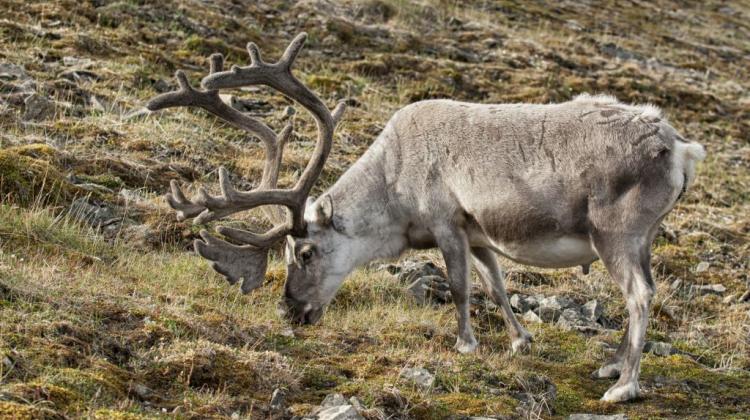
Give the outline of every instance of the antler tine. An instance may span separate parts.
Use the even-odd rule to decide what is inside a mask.
[[[289,45],[283,54],[278,64],[282,65],[287,69],[285,70],[290,70],[292,65],[307,39],[307,35],[304,31],[295,37]]]
[[[208,89],[233,88],[260,84],[268,86],[291,98],[308,110],[316,120],[318,131],[318,141],[311,158],[294,187],[289,191],[296,203],[289,207],[294,216],[293,224],[295,233],[300,235],[304,232],[305,226],[303,214],[305,202],[313,185],[321,173],[331,148],[334,129],[344,112],[346,106],[340,103],[332,114],[319,98],[289,72],[292,65],[302,48],[307,37],[306,33],[300,33],[289,45],[280,59],[275,64],[268,64],[261,60],[259,48],[253,43],[248,43],[251,65],[244,67],[233,66],[231,70],[216,73],[206,76],[202,81],[202,85]]]

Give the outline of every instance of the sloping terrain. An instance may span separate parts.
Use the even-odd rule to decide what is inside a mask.
[[[0,0],[0,363],[0,418],[280,418],[310,414],[328,394],[358,398],[366,418],[564,417],[572,413],[626,413],[630,418],[745,417],[750,413],[750,199],[750,1],[524,1],[282,0],[46,1]],[[199,227],[177,221],[162,199],[172,178],[190,185],[215,187],[217,166],[225,164],[240,187],[251,188],[261,175],[263,150],[259,142],[196,110],[171,110],[148,116],[131,116],[149,98],[174,87],[173,71],[183,68],[195,82],[207,71],[207,57],[218,50],[234,65],[248,62],[244,45],[253,40],[270,60],[301,30],[310,36],[296,64],[295,73],[331,106],[345,98],[350,106],[339,129],[329,163],[315,190],[320,193],[366,150],[395,110],[420,99],[445,97],[476,102],[559,102],[583,92],[611,93],[624,101],[657,104],[686,138],[705,144],[708,154],[691,189],[665,221],[654,249],[654,274],[658,285],[648,333],[652,353],[644,354],[641,383],[645,395],[637,401],[614,406],[597,400],[612,382],[588,377],[618,344],[626,314],[619,291],[598,262],[587,276],[576,270],[539,270],[506,262],[509,291],[524,302],[556,297],[574,309],[594,300],[602,307],[590,329],[523,318],[536,340],[530,355],[513,356],[498,309],[477,295],[472,318],[481,345],[477,354],[461,356],[452,350],[456,331],[453,305],[418,304],[398,277],[376,264],[352,274],[318,327],[290,328],[275,314],[284,279],[284,266],[275,253],[265,288],[245,297],[190,251]],[[306,163],[314,142],[314,124],[302,111],[294,115],[287,100],[264,89],[234,91],[236,105],[278,128],[294,117],[296,130],[285,155],[281,184],[290,185]],[[402,375],[404,369],[424,369],[435,381],[423,387]],[[232,220],[236,224],[267,227],[259,212]],[[442,263],[436,253],[408,254],[409,260]],[[280,411],[269,405],[276,388],[286,395]]]

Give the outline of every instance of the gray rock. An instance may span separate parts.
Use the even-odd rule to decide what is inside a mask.
[[[710,267],[710,263],[709,263],[705,261],[701,261],[695,268],[695,272],[697,273],[701,273],[707,271]]]
[[[55,103],[46,97],[38,94],[33,94],[24,99],[25,111],[23,115],[23,120],[30,121],[41,121],[49,118],[53,116],[55,112]]]
[[[92,227],[101,228],[109,225],[120,220],[119,218],[115,217],[114,212],[111,207],[101,206],[91,204],[84,198],[79,198],[72,202],[68,211],[71,217],[91,225]]]
[[[586,414],[572,414],[566,419],[571,420],[626,420],[629,418],[623,414],[607,415]]]
[[[475,21],[470,21],[472,22],[467,22],[462,25],[462,29],[468,31],[477,31],[483,29],[483,25],[479,22]]]
[[[597,322],[601,316],[603,310],[601,304],[595,299],[590,301],[589,301],[581,307],[581,313],[584,318],[592,322]]]
[[[70,81],[78,83],[82,83],[96,81],[101,80],[100,76],[92,71],[80,69],[75,69],[66,71],[60,74],[59,77]]]
[[[241,112],[260,113],[270,112],[272,110],[272,106],[268,102],[264,100],[240,98],[240,97],[234,95],[222,94],[220,96],[223,102],[235,109]]]
[[[146,386],[142,384],[135,384],[132,389],[138,397],[142,399],[146,399],[150,397],[152,395],[153,391],[149,388]]]
[[[726,287],[721,284],[713,284],[711,285],[695,285],[691,286],[691,293],[698,295],[702,295],[713,294],[720,295],[726,292]]]
[[[443,277],[429,275],[431,276],[424,276],[417,279],[408,286],[407,285],[407,290],[419,305],[428,305],[432,303],[443,304],[451,302],[451,297],[447,281]]]
[[[547,322],[554,322],[558,320],[564,309],[569,308],[572,304],[571,300],[563,297],[555,296],[551,296],[543,299],[539,302],[539,306],[537,312],[541,319]]]
[[[614,57],[621,60],[640,59],[643,57],[633,52],[616,45],[616,44],[610,42],[600,47],[601,52],[606,55]]]
[[[571,330],[585,322],[579,311],[571,308],[565,308],[562,312],[557,320],[556,325],[560,326],[563,330]]]
[[[0,63],[0,79],[11,80],[17,79],[24,80],[29,78],[25,70],[22,66],[11,63]]]
[[[364,416],[363,418],[352,405],[341,405],[327,408],[323,410],[318,413],[316,418],[319,420],[364,420]]]
[[[270,409],[275,412],[279,412],[285,410],[286,400],[286,392],[282,389],[278,388],[273,391],[269,405]]]
[[[529,323],[543,323],[543,320],[534,312],[530,310],[525,313],[524,314],[522,318],[523,320]]]
[[[525,297],[521,295],[517,294],[513,294],[509,299],[511,308],[517,313],[524,313],[530,309]]]
[[[539,302],[545,297],[542,295],[538,295],[536,296],[527,296],[525,297],[525,301],[528,306],[529,310],[536,310],[539,306]]]
[[[338,393],[333,393],[335,394],[330,394],[326,396],[322,402],[321,401],[320,407],[325,408],[339,406],[343,406],[348,404],[348,402],[342,394]]]
[[[445,279],[446,277],[442,270],[429,261],[404,260],[400,265],[400,269],[397,275],[399,281],[405,284],[410,284],[420,277],[429,276],[437,276]]]
[[[675,291],[682,287],[683,281],[683,280],[678,278],[672,282],[670,286],[670,289],[674,291]]]
[[[87,68],[92,66],[94,62],[90,59],[86,58],[82,58],[70,56],[65,56],[62,60],[64,66],[76,67],[83,68]]]
[[[679,352],[670,344],[665,342],[660,342],[648,341],[644,346],[644,352],[651,353],[655,355],[662,356],[668,356]]]
[[[400,375],[401,378],[408,380],[412,382],[418,386],[424,389],[430,388],[434,384],[435,378],[430,372],[423,368],[405,368],[401,370]]]

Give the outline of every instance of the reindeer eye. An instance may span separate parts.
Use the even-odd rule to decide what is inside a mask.
[[[314,254],[314,249],[310,247],[310,248],[303,249],[300,253],[300,259],[301,257],[303,263],[308,263],[312,258]]]

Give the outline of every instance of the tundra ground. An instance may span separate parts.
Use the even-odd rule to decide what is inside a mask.
[[[746,0],[693,2],[571,2],[346,0],[257,1],[42,1],[0,0],[0,381],[0,418],[267,418],[273,389],[286,389],[288,416],[308,414],[331,392],[360,398],[367,418],[457,418],[474,415],[532,418],[564,417],[571,413],[626,413],[630,418],[745,417],[750,411],[750,302],[741,299],[749,289],[750,231],[750,4]],[[452,351],[456,330],[453,305],[419,306],[392,276],[375,265],[352,274],[319,326],[291,328],[275,314],[285,272],[276,252],[263,289],[245,297],[189,250],[198,228],[176,220],[162,199],[170,179],[214,188],[218,165],[227,165],[238,184],[250,189],[260,177],[262,148],[257,141],[195,110],[173,110],[150,116],[123,118],[155,94],[175,86],[170,74],[181,67],[196,81],[206,72],[208,54],[222,51],[230,63],[246,64],[245,42],[256,41],[269,59],[277,57],[289,40],[303,29],[311,35],[294,71],[331,106],[343,98],[350,104],[316,192],[324,190],[366,149],[395,110],[415,100],[443,97],[480,102],[558,102],[583,92],[611,93],[624,101],[657,104],[686,138],[702,143],[709,151],[692,188],[665,221],[653,253],[657,288],[647,340],[670,343],[675,351],[666,357],[645,353],[641,377],[642,399],[618,406],[597,400],[612,382],[589,377],[618,343],[626,313],[619,291],[598,262],[587,276],[576,270],[539,270],[506,262],[510,293],[566,296],[579,304],[597,298],[610,328],[586,334],[545,323],[527,325],[536,338],[531,354],[510,357],[510,344],[498,310],[477,304],[473,319],[480,345],[478,353],[464,356]],[[292,184],[313,148],[314,124],[304,113],[292,114],[287,100],[264,89],[234,92],[241,107],[277,127],[294,117],[296,132],[287,150],[280,184]],[[436,377],[433,385],[425,390],[399,377],[404,367],[424,367]],[[233,223],[265,228],[260,212],[233,219]],[[723,284],[725,291],[699,295],[692,286]],[[437,252],[410,255],[440,263]]]

